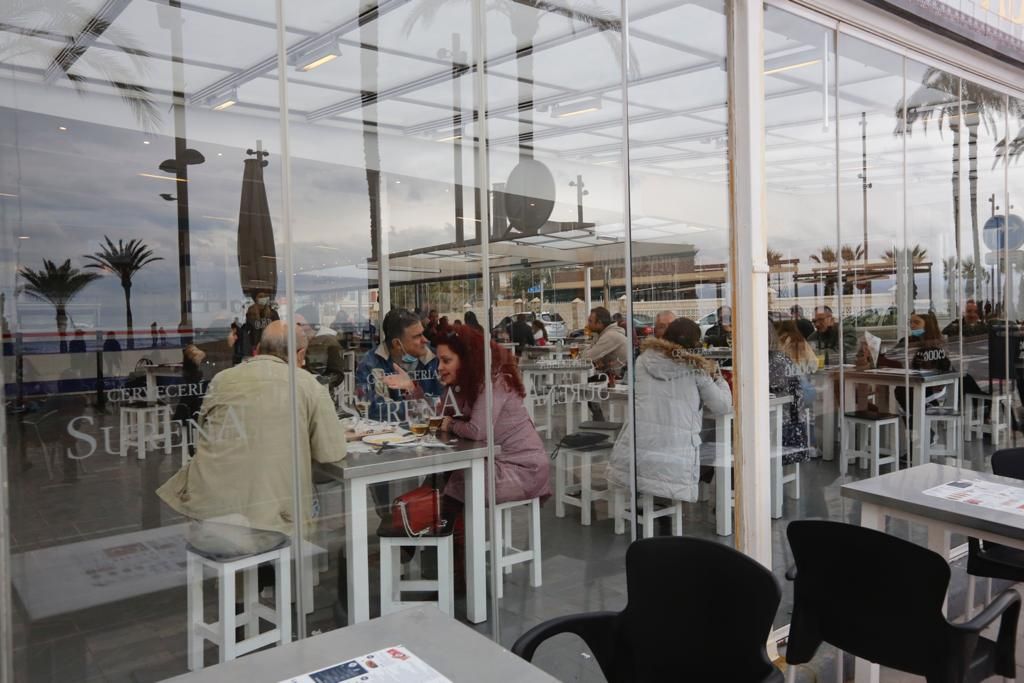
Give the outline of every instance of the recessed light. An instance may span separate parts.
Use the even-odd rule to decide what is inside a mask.
[[[223,156],[223,154],[219,152],[217,154],[218,158],[219,157]]]
[[[21,235],[17,237],[19,238],[17,239],[24,240],[29,240],[31,236]]]
[[[396,180],[395,183],[397,184],[401,184],[401,181],[400,180]]]
[[[67,131],[67,127],[63,126],[59,126],[58,129],[58,130],[63,131]]]
[[[149,145],[151,141],[145,140],[143,142],[144,145]]]

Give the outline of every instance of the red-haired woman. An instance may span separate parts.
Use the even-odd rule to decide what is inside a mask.
[[[514,355],[492,342],[492,409],[494,440],[501,449],[495,460],[495,492],[498,503],[550,496],[549,471],[549,457],[523,402],[525,392]],[[481,333],[466,324],[437,339],[436,346],[439,379],[450,390],[461,415],[446,417],[441,429],[471,440],[486,441],[487,432],[484,366],[484,341]],[[461,471],[452,475],[445,489],[445,495],[460,502],[464,502],[464,485]]]

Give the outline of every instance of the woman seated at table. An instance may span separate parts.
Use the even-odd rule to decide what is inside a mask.
[[[785,452],[782,456],[782,465],[788,465],[809,460],[811,456],[808,429],[809,417],[806,411],[808,407],[807,391],[809,386],[805,374],[784,350],[775,326],[769,322],[768,329],[769,353],[769,391],[776,397],[790,396],[793,400],[783,406],[782,443]]]
[[[731,392],[716,363],[691,351],[700,347],[701,332],[698,324],[684,317],[671,322],[661,339],[650,336],[643,341],[635,366],[635,419],[637,423],[636,456],[637,487],[640,493],[659,497],[692,502],[698,500],[698,482],[700,478],[700,434],[705,406],[714,415],[726,414],[732,410]],[[629,489],[631,477],[632,441],[631,423],[628,423],[615,444],[611,460],[610,480],[613,485]]]
[[[498,503],[550,496],[549,471],[550,459],[524,404],[525,390],[513,354],[492,342],[492,419],[495,444],[502,448],[495,459],[495,495]],[[441,430],[475,441],[486,441],[487,433],[483,336],[474,328],[464,325],[437,339],[438,376],[446,388],[448,406]],[[464,499],[464,485],[462,473],[457,471],[451,477],[444,491],[448,511],[460,510]]]
[[[539,346],[543,346],[549,344],[549,337],[543,322],[535,319],[531,324],[534,340],[534,345]]]

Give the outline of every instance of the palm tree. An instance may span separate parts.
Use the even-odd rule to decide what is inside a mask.
[[[68,351],[65,339],[68,318],[66,305],[87,285],[100,277],[98,274],[84,272],[72,267],[69,259],[59,266],[52,261],[44,259],[42,270],[36,270],[26,267],[21,268],[19,273],[26,283],[20,290],[35,299],[49,303],[55,307],[57,328],[60,339],[60,350],[63,354]]]
[[[835,248],[827,245],[819,248],[818,253],[812,253],[809,258],[813,262],[827,266],[826,270],[831,271],[831,274],[825,276],[824,293],[826,297],[834,295],[837,272],[835,267],[839,260],[839,255]]]
[[[127,349],[133,349],[133,321],[131,305],[131,290],[133,277],[143,267],[162,258],[153,256],[153,252],[145,243],[138,239],[132,239],[126,243],[120,239],[116,246],[108,236],[104,236],[106,243],[101,245],[101,250],[91,255],[85,255],[84,258],[92,262],[85,267],[99,269],[107,273],[117,275],[124,291],[126,311]]]
[[[918,265],[925,262],[927,258],[927,249],[923,247],[919,244],[915,244],[912,248],[909,254],[911,264]],[[902,256],[903,250],[886,249],[880,258],[890,264],[894,264],[898,256]]]
[[[954,226],[958,235],[960,230],[960,167],[962,126],[968,131],[969,163],[969,191],[973,256],[975,262],[980,262],[980,236],[978,222],[978,206],[977,185],[978,177],[977,154],[978,128],[983,124],[991,130],[999,130],[996,121],[997,115],[1002,113],[1007,98],[1001,94],[936,68],[928,68],[922,80],[922,86],[897,105],[896,115],[898,122],[895,135],[910,135],[916,122],[920,121],[925,132],[930,121],[934,120],[941,134],[944,124],[952,132],[952,181]],[[1005,139],[996,145],[997,160],[1001,149],[1016,156],[1022,151]],[[976,278],[975,287],[980,291],[981,283]]]
[[[865,250],[863,244],[857,244],[853,246],[845,244],[840,247],[840,257],[842,261],[847,263],[861,260],[865,254]]]
[[[0,24],[9,28],[0,38],[0,63],[11,63],[27,56],[37,60],[45,52],[45,57],[50,60],[45,70],[46,77],[55,76],[67,81],[78,93],[83,93],[85,85],[91,78],[72,71],[76,64],[84,65],[88,70],[101,75],[100,82],[114,89],[123,102],[130,108],[142,128],[155,130],[161,119],[159,108],[154,104],[149,88],[131,82],[147,71],[148,53],[140,48],[131,37],[88,9],[73,1],[65,0],[4,0],[0,5]],[[67,34],[70,26],[78,33],[77,40],[69,40],[54,54],[53,43],[48,38]],[[89,49],[101,37],[108,48],[114,49]],[[130,68],[122,66],[126,61]]]

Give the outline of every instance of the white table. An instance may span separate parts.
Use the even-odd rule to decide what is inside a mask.
[[[861,526],[885,532],[887,518],[899,518],[926,527],[928,548],[948,559],[950,554],[951,534],[960,534],[1024,550],[1024,516],[954,501],[924,494],[925,490],[953,481],[964,479],[980,480],[1021,487],[1021,480],[961,468],[929,463],[841,486],[841,495],[860,502]],[[856,683],[877,683],[879,679],[879,665],[857,658],[856,667]],[[884,567],[884,559],[879,559],[879,567]]]
[[[951,406],[959,407],[959,373],[955,372],[944,373],[925,371],[907,370],[900,368],[879,368],[862,370],[846,369],[842,376],[845,383],[849,386],[856,384],[878,385],[892,388],[901,387],[909,387],[910,396],[906,397],[908,408],[913,411],[914,421],[912,452],[912,462],[915,466],[923,464],[923,444],[925,439],[930,439],[930,434],[925,431],[925,411],[927,390],[933,388],[947,387],[952,397]]]
[[[391,646],[402,645],[442,675],[455,682],[470,681],[477,683],[554,683],[555,679],[531,664],[517,657],[497,644],[432,607],[425,606],[408,609],[361,624],[340,629],[255,653],[235,660],[171,679],[167,683],[221,683],[225,681],[245,681],[249,683],[276,683],[304,673],[316,671]]]
[[[159,400],[157,378],[159,376],[181,377],[182,371],[182,363],[170,363],[168,364],[153,364],[144,366],[146,377],[146,401],[153,404]]]
[[[386,448],[374,453],[349,453],[343,462],[318,465],[321,471],[342,481],[344,486],[344,504],[347,522],[346,547],[348,609],[350,624],[369,620],[369,562],[367,508],[367,487],[372,484],[459,470],[465,471],[465,529],[466,547],[467,617],[472,623],[480,623],[487,620],[485,553],[485,461],[489,449],[483,443],[460,440],[450,449],[426,448],[419,450],[414,447]]]
[[[710,449],[702,447],[701,454],[701,464],[713,466],[717,469],[716,476],[716,534],[723,536],[732,535],[732,479],[731,472],[733,464],[732,437],[732,425],[734,413],[715,416],[715,442]],[[793,396],[788,395],[769,398],[770,407],[772,473],[772,517],[778,520],[782,515],[782,462],[783,448],[782,444],[783,406],[793,402]]]
[[[569,379],[563,386],[570,391],[575,387],[583,388],[588,386],[588,379],[594,372],[592,365],[576,361],[555,362],[549,361],[522,361],[518,366],[521,372],[526,393],[524,400],[528,412],[536,425],[535,411],[536,405],[546,405],[550,398],[549,394],[542,391],[542,387],[554,385],[557,378]],[[575,426],[574,420],[575,416],[573,403],[577,403],[580,422],[586,421],[586,401],[566,403],[567,433],[573,433]],[[551,424],[540,426],[537,431],[547,431],[551,437]]]

